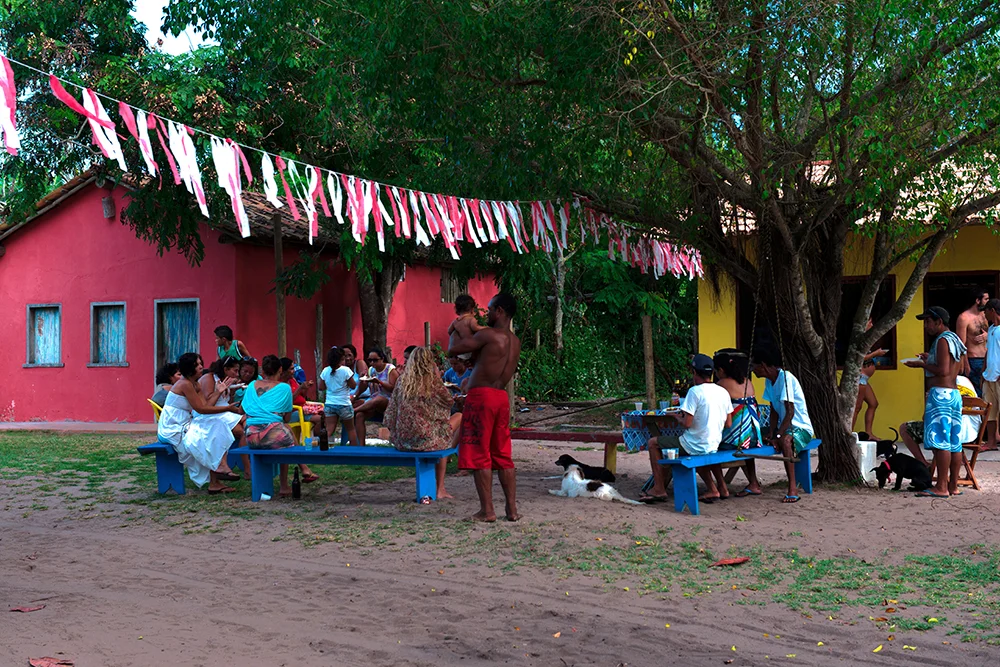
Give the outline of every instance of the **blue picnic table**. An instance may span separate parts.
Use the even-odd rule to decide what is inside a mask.
[[[416,479],[416,499],[418,503],[425,498],[436,501],[436,489],[435,466],[440,459],[457,454],[457,448],[425,452],[400,451],[392,447],[364,446],[336,446],[324,451],[314,448],[298,446],[278,449],[252,449],[248,447],[230,449],[229,457],[248,455],[250,459],[251,473],[251,499],[255,502],[259,501],[263,493],[274,497],[274,478],[277,473],[277,465],[284,464],[328,465],[355,465],[385,467],[414,467]]]

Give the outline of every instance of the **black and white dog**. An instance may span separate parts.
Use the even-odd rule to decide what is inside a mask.
[[[562,497],[591,497],[607,501],[617,501],[627,504],[638,505],[642,503],[623,497],[613,486],[602,481],[587,479],[579,464],[569,464],[562,478],[561,488],[557,490],[549,490],[550,494]]]
[[[910,479],[909,491],[922,491],[932,486],[932,480],[929,470],[924,462],[907,455],[897,453],[897,444],[899,433],[894,429],[890,429],[896,434],[896,440],[878,440],[876,447],[876,457],[885,459],[877,467],[872,469],[876,474],[878,481],[879,488],[883,489],[892,474],[896,475],[894,490],[899,491],[904,478]]]
[[[556,460],[555,464],[567,471],[570,465],[575,465],[579,467],[584,477],[589,480],[595,480],[607,483],[612,483],[616,481],[616,476],[604,467],[591,466],[584,464],[567,454],[563,454]]]

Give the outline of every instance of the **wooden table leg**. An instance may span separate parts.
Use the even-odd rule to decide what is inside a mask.
[[[612,474],[616,474],[617,443],[605,443],[604,448],[604,467],[608,469]]]

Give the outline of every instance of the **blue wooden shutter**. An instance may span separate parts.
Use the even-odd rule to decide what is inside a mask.
[[[28,314],[29,318],[28,364],[43,365],[61,364],[61,322],[59,306],[38,306],[29,308]]]
[[[93,339],[92,364],[124,364],[126,360],[126,327],[125,306],[121,304],[94,305],[92,341]]]
[[[158,366],[171,362],[176,362],[180,355],[189,352],[199,352],[198,345],[198,334],[199,322],[197,302],[168,302],[158,304],[158,345],[157,362]]]

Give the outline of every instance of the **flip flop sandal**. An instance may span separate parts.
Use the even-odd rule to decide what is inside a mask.
[[[748,487],[743,490],[736,493],[736,497],[741,498],[752,496],[758,496],[762,495],[762,491],[753,491]]]
[[[240,481],[242,477],[233,473],[216,473],[219,480],[226,481]]]
[[[699,503],[712,504],[721,499],[718,497],[699,497],[698,499]]]
[[[930,491],[922,491],[915,494],[916,497],[926,497],[943,499],[947,499],[951,497],[950,494],[941,495]]]
[[[319,480],[319,476],[315,474],[309,475],[303,475],[302,482],[303,483],[307,484],[315,482]]]
[[[800,498],[796,495],[785,495],[782,501],[783,504],[791,504],[799,502]]]
[[[220,489],[209,489],[208,492],[209,495],[215,495],[231,493],[238,491],[236,488],[226,486]]]
[[[668,502],[668,497],[664,496],[641,496],[637,501],[644,504],[655,504]]]

